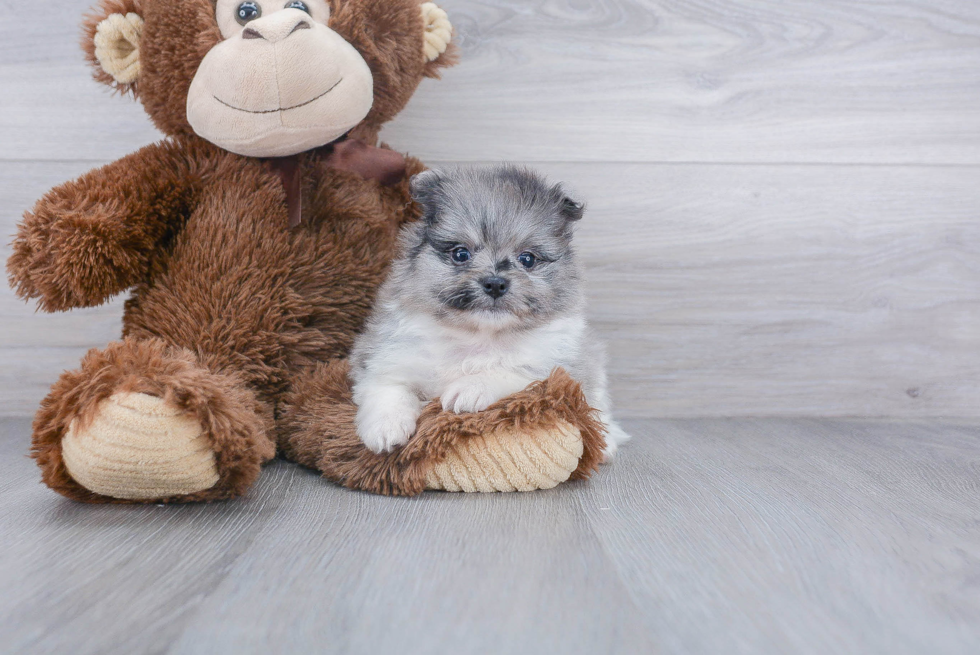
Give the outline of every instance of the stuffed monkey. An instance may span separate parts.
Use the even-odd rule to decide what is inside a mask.
[[[538,489],[589,474],[600,460],[604,437],[576,383],[561,371],[478,414],[457,416],[430,405],[408,445],[392,453],[372,454],[357,439],[345,358],[395,253],[397,230],[420,213],[409,194],[408,178],[425,168],[420,162],[377,144],[378,133],[406,104],[420,82],[453,62],[452,28],[444,11],[416,0],[103,0],[84,25],[84,46],[97,80],[138,99],[165,139],[50,191],[22,219],[6,269],[16,293],[50,312],[97,305],[127,290],[121,340],[87,353],[78,369],[64,373],[44,400],[33,424],[33,452],[48,486],[71,499],[93,502],[179,502],[229,498],[244,494],[276,452],[349,487],[387,494],[415,494],[427,489],[479,491]]]

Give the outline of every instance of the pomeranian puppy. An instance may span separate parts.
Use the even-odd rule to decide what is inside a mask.
[[[547,378],[555,367],[562,367],[578,382],[607,429],[606,460],[630,437],[611,420],[603,348],[587,325],[580,269],[572,246],[573,226],[583,216],[583,205],[568,198],[560,185],[548,185],[541,177],[525,169],[505,166],[444,172],[425,171],[412,179],[413,196],[423,209],[423,218],[403,231],[400,254],[380,290],[376,305],[350,356],[357,431],[367,448],[380,453],[408,442],[424,404],[438,397],[444,409],[459,413],[480,411],[535,381]]]

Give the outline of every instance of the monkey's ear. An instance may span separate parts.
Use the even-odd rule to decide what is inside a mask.
[[[140,43],[143,26],[143,19],[140,14],[140,0],[105,0],[86,18],[83,30],[83,45],[87,58],[93,66],[95,79],[123,93],[130,92],[135,96],[141,69],[140,62]]]
[[[438,192],[444,179],[442,173],[436,170],[427,170],[413,176],[410,181],[410,189],[414,200],[422,207],[424,219],[430,223],[434,222],[437,212],[437,200]]]
[[[454,65],[457,61],[456,47],[452,42],[453,28],[445,11],[432,2],[426,2],[421,5],[421,12],[424,25],[424,33],[423,54],[425,62],[424,74],[428,77],[439,78],[439,69]]]

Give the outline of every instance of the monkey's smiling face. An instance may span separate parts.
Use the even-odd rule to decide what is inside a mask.
[[[216,17],[223,40],[205,55],[189,88],[186,119],[197,134],[220,147],[244,156],[265,157],[288,156],[329,143],[360,123],[372,108],[374,83],[371,70],[358,51],[341,36],[328,27],[329,8],[325,0],[217,0]]]

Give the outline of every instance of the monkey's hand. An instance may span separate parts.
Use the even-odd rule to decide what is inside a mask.
[[[28,212],[18,227],[7,269],[11,285],[21,298],[38,300],[39,307],[46,311],[58,311],[100,304],[112,296],[145,279],[150,262],[162,238],[177,228],[191,202],[193,185],[181,171],[187,168],[185,156],[178,144],[167,141],[144,148],[124,158],[53,189]]]

